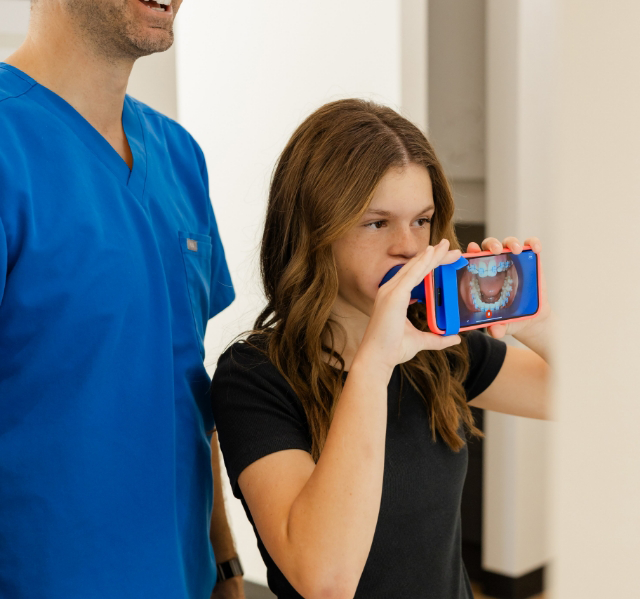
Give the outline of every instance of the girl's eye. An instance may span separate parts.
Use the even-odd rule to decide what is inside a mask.
[[[382,220],[381,221],[377,221],[364,225],[366,229],[367,228],[372,228],[379,229],[382,227],[377,225],[387,224],[385,223],[388,221]]]
[[[365,228],[379,229],[386,225],[387,221],[385,220],[382,220],[373,222],[364,225]],[[424,218],[419,219],[418,218],[416,222],[422,223],[419,226],[423,228],[430,224],[432,220],[429,216]]]

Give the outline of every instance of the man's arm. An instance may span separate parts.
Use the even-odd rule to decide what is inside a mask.
[[[217,563],[224,562],[238,556],[228,522],[223,498],[219,446],[217,432],[214,431],[211,441],[211,461],[214,485],[214,500],[210,531],[210,538]],[[245,599],[242,576],[235,576],[217,584],[212,595],[212,599]]]

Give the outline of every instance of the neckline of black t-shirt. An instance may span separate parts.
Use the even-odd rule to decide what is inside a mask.
[[[343,372],[342,370],[342,375],[343,379],[346,378],[349,372],[348,370],[344,370]],[[328,364],[331,369],[338,373],[340,372],[340,369]],[[396,373],[398,366],[395,366],[393,371],[392,374],[391,379],[393,378]]]

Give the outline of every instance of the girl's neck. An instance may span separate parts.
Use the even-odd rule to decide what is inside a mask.
[[[329,324],[332,328],[334,339],[334,343],[333,348],[343,357],[345,364],[345,371],[349,370],[358,349],[359,348],[367,326],[369,322],[369,316],[361,311],[337,299],[331,314],[331,320]],[[338,369],[340,366],[335,359],[331,359],[327,355],[325,360]],[[324,340],[325,344],[329,345],[330,339],[328,335]],[[339,324],[342,328],[334,325]]]

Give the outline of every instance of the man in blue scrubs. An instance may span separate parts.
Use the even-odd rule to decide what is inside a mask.
[[[212,460],[208,432],[214,427],[208,396],[209,379],[203,365],[203,339],[207,321],[231,303],[234,294],[208,192],[207,170],[201,148],[180,125],[124,93],[136,58],[169,48],[173,40],[172,24],[182,0],[163,5],[143,0],[34,0],[28,38],[0,67],[0,597],[19,599],[115,599],[134,598],[209,599],[216,582],[216,558],[229,578],[215,587],[213,597],[244,597],[217,479],[213,517],[211,464],[217,465],[217,440]]]

